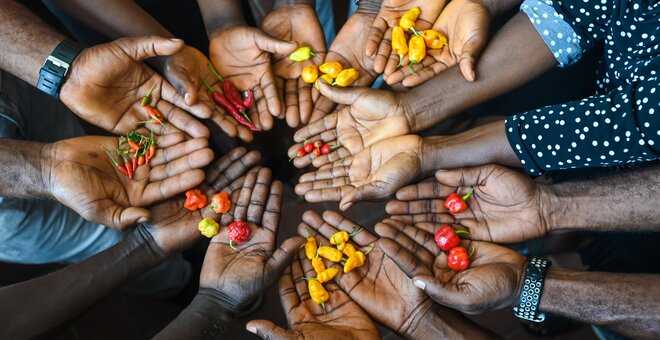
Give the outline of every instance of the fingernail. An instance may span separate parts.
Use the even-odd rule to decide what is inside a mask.
[[[184,99],[186,103],[187,104],[188,104],[190,100],[190,95],[191,94],[187,93],[184,95]]]
[[[414,283],[415,286],[423,290],[425,289],[425,282],[424,282],[420,280],[415,280]]]
[[[149,220],[148,218],[143,216],[144,217],[140,217],[137,221],[137,223],[143,223],[148,221]]]
[[[170,38],[169,40],[173,42],[177,42],[177,43],[182,41],[182,39],[174,38]]]
[[[257,329],[255,327],[251,325],[247,325],[246,328],[246,330],[254,334],[257,334]]]

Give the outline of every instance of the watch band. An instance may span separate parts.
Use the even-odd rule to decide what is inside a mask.
[[[529,258],[527,267],[520,296],[518,300],[518,305],[513,308],[514,315],[522,319],[535,322],[543,322],[545,319],[545,314],[538,311],[539,304],[546,273],[551,264],[550,260],[534,256]]]
[[[54,97],[58,97],[59,91],[71,65],[82,49],[77,43],[69,40],[65,40],[60,43],[46,59],[39,73],[39,79],[37,84],[37,88]]]

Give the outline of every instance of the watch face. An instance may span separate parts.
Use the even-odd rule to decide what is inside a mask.
[[[541,268],[534,266],[529,266],[527,269],[527,274],[532,277],[535,278],[542,277],[543,273],[541,269]]]

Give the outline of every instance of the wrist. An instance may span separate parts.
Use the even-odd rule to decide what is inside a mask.
[[[280,7],[287,6],[306,5],[311,7],[314,8],[315,4],[315,0],[276,0],[273,5],[273,10],[279,9]]]
[[[459,313],[444,307],[431,304],[430,308],[427,308],[423,314],[416,318],[417,321],[410,327],[411,331],[406,334],[401,335],[407,339],[484,339],[495,338],[495,336],[472,322]]]
[[[41,175],[41,186],[39,186],[42,197],[46,197],[53,198],[52,191],[52,172],[54,161],[54,150],[53,144],[42,144],[39,152],[40,160],[39,171]]]
[[[357,6],[357,12],[358,12],[365,14],[372,15],[376,16],[379,11],[382,3],[382,0],[360,0]]]
[[[208,26],[207,24],[207,29],[209,40],[213,40],[216,37],[221,34],[225,31],[233,27],[238,26],[248,26],[243,18],[224,18],[211,22]]]
[[[562,226],[566,225],[566,216],[570,220],[574,214],[570,212],[573,203],[559,197],[551,185],[538,184],[537,186],[539,193],[539,200],[541,216],[541,220],[544,224],[548,233],[562,229]]]

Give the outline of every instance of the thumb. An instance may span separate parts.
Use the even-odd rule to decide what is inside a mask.
[[[174,86],[176,90],[184,99],[185,105],[191,106],[195,104],[197,100],[197,92],[196,87],[192,79],[188,73],[184,70],[179,67],[174,67],[172,72],[168,72],[166,77],[169,82]]]
[[[287,55],[295,51],[298,46],[295,42],[280,40],[272,37],[260,31],[255,34],[255,42],[260,50],[275,54],[283,55]]]
[[[479,166],[477,167],[460,168],[449,170],[438,170],[435,175],[438,182],[445,185],[453,187],[468,186],[478,186],[482,179],[482,171],[486,168],[483,166]]]
[[[301,246],[305,243],[305,239],[299,236],[295,236],[284,241],[267,262],[267,270],[265,275],[270,276],[265,278],[266,281],[274,280],[279,277],[286,267],[291,261],[293,257]]]
[[[360,201],[371,200],[383,197],[382,189],[371,183],[368,183],[350,191],[339,203],[340,210],[345,211],[349,209],[353,204]]]
[[[246,330],[264,339],[285,339],[292,338],[291,332],[280,327],[276,325],[272,322],[267,320],[252,320],[246,324]]]
[[[135,224],[145,222],[151,219],[151,213],[147,210],[143,208],[133,207],[124,208],[116,205],[113,210],[111,219],[114,227],[121,229],[125,229],[125,228]]]
[[[339,104],[350,105],[354,103],[359,97],[365,89],[364,87],[358,87],[338,88],[330,85],[323,79],[319,79],[318,83],[321,94],[334,102]]]
[[[128,55],[132,57],[134,60],[141,61],[145,59],[160,56],[169,56],[179,51],[184,47],[184,43],[182,39],[167,38],[156,36],[143,36],[141,37],[130,37],[118,39],[114,43]]]
[[[476,76],[474,66],[476,57],[479,55],[485,44],[481,39],[474,37],[468,41],[463,48],[462,51],[459,62],[459,67],[462,74],[466,80],[471,82],[476,80]]]
[[[444,285],[438,280],[435,277],[426,275],[417,275],[412,278],[413,282],[415,286],[421,289],[432,299],[438,303],[445,305],[450,307],[455,304],[455,293],[446,287],[454,287],[450,284],[448,285]]]

